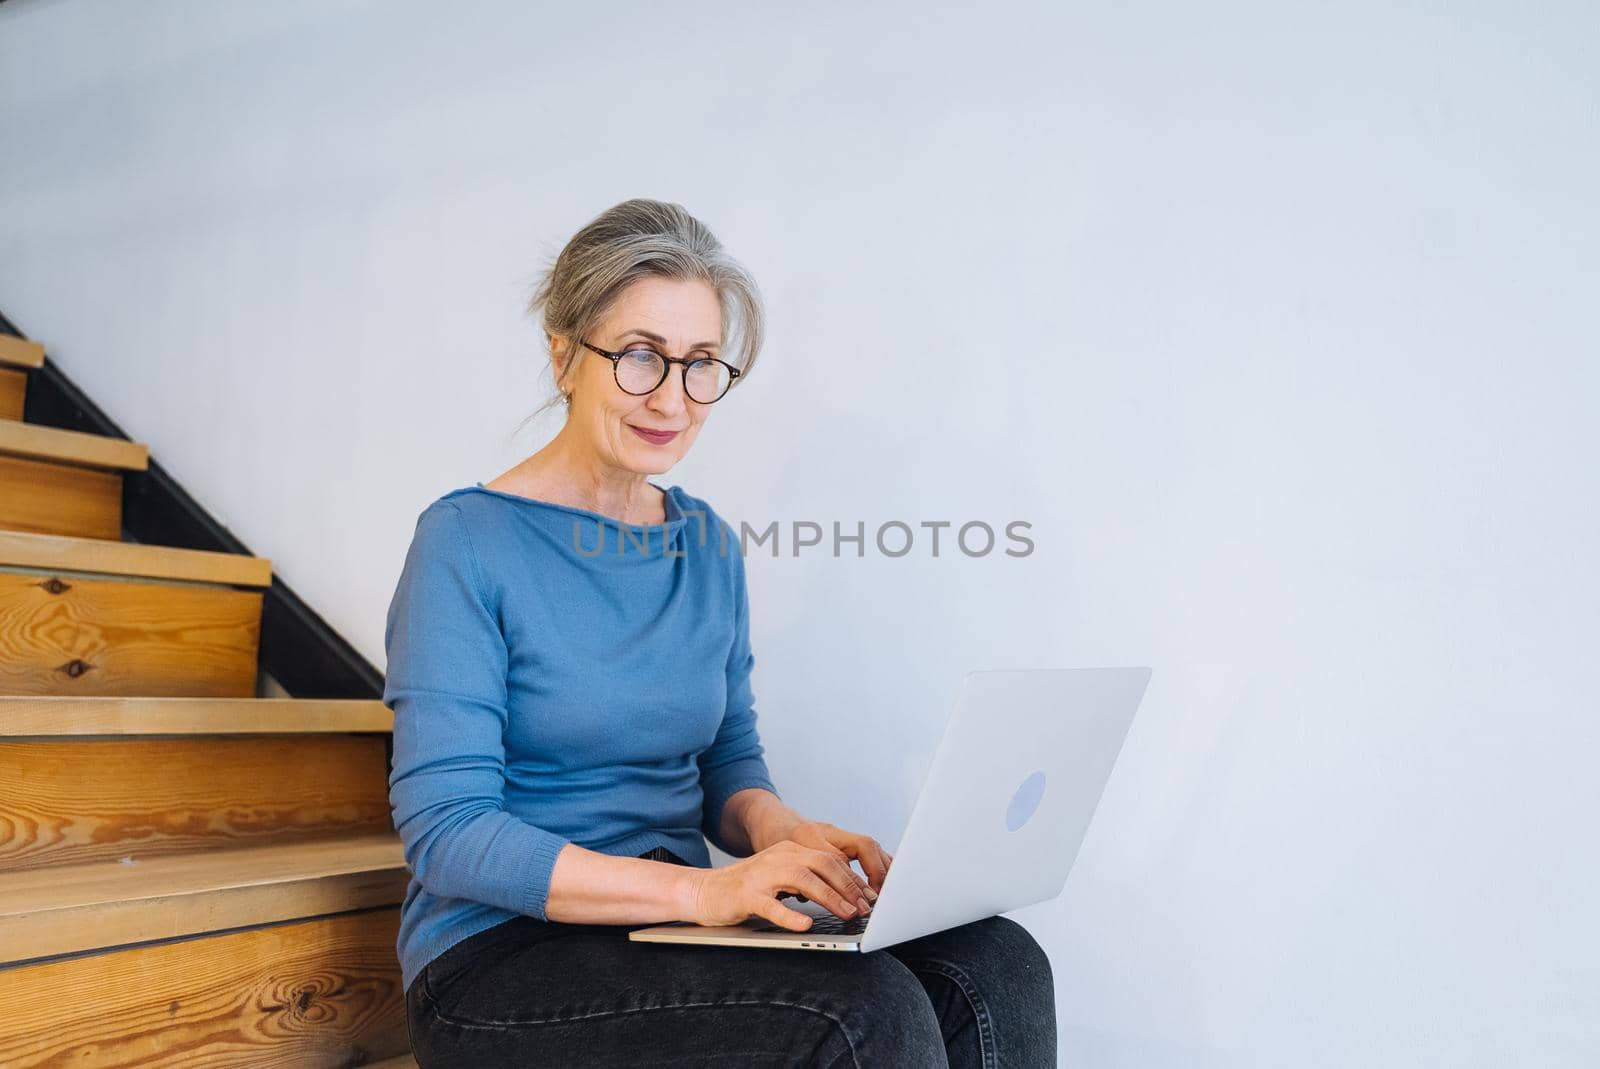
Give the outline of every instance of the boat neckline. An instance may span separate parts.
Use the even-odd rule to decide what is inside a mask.
[[[590,510],[528,497],[488,487],[478,480],[472,485],[461,489],[477,491],[522,504],[536,506],[577,515],[616,526],[637,529],[650,529],[680,525],[687,520],[678,498],[682,491],[677,483],[668,488],[649,481],[650,485],[663,492],[666,505],[666,518],[663,522],[640,524],[626,523],[610,516]]]

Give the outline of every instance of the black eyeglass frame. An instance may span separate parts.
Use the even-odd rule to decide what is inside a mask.
[[[675,358],[669,357],[647,346],[637,345],[621,350],[608,352],[585,341],[580,341],[586,348],[611,361],[613,365],[614,378],[619,388],[633,396],[648,396],[665,382],[673,364],[683,365],[682,373],[684,393],[686,397],[698,404],[711,404],[721,399],[730,390],[741,373],[739,369],[715,357],[704,356]],[[643,349],[650,352],[663,361],[663,370],[660,379],[649,389],[639,393],[627,389],[620,382],[618,361],[622,355],[636,349]],[[689,393],[687,386],[687,372],[689,364],[708,361],[720,364],[729,371],[728,382],[721,393],[710,401],[700,401]]]

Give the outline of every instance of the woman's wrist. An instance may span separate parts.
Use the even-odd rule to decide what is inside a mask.
[[[710,870],[667,863],[666,868],[682,871],[675,873],[676,879],[674,886],[675,920],[696,923],[700,915],[700,899],[706,876]]]
[[[558,854],[544,905],[544,920],[580,924],[650,924],[693,919],[699,915],[704,878],[711,870],[673,863],[599,853],[568,842]]]
[[[751,853],[757,853],[776,843],[785,840],[793,828],[806,821],[803,816],[785,804],[773,792],[760,788],[750,790],[751,797],[740,812],[744,829],[751,848]]]

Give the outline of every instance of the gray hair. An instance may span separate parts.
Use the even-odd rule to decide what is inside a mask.
[[[530,300],[527,313],[540,316],[548,344],[556,335],[566,339],[565,358],[556,393],[526,418],[530,420],[559,403],[566,396],[565,384],[589,354],[580,343],[603,319],[622,292],[635,281],[650,276],[708,282],[721,303],[724,331],[722,358],[741,371],[736,383],[745,381],[756,360],[765,334],[765,316],[760,292],[752,275],[727,253],[709,228],[678,204],[636,197],[607,209],[577,232],[545,270]],[[737,336],[737,345],[730,344],[729,333]]]

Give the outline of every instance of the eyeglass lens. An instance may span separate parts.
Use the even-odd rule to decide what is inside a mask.
[[[666,364],[661,355],[650,349],[634,349],[623,352],[616,361],[616,375],[619,385],[626,391],[633,394],[648,394],[663,381]],[[689,397],[699,403],[709,403],[718,399],[727,389],[730,377],[727,367],[717,360],[700,359],[688,365],[685,380],[685,388]]]

